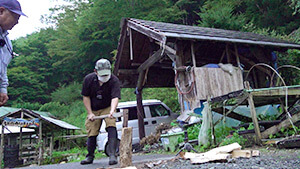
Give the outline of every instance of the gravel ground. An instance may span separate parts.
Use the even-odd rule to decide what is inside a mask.
[[[234,169],[300,169],[300,149],[279,149],[259,148],[260,153],[259,157],[244,158],[232,159],[226,162],[213,162],[196,165],[191,164],[189,160],[179,159],[175,159],[167,161],[159,161],[155,163],[142,164],[141,166],[137,166],[137,168],[142,169],[150,168],[153,169],[192,169],[196,168],[215,169],[223,169],[227,168]]]

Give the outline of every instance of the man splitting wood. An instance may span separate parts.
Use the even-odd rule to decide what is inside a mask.
[[[110,62],[106,59],[101,59],[96,62],[94,72],[87,75],[84,79],[82,90],[83,100],[84,105],[87,111],[87,117],[85,123],[86,128],[88,135],[87,145],[88,153],[85,159],[81,163],[82,165],[89,164],[93,163],[94,157],[94,152],[96,148],[96,137],[98,136],[100,128],[102,123],[102,119],[95,119],[95,116],[97,116],[109,114],[109,117],[104,119],[106,124],[106,130],[108,133],[108,147],[107,151],[109,156],[109,165],[113,165],[118,163],[116,153],[117,143],[117,139],[116,120],[113,116],[116,110],[120,97],[120,84],[119,80],[115,75],[111,74],[111,66]]]

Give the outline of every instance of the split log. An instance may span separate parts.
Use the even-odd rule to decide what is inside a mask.
[[[122,128],[122,135],[120,143],[120,166],[121,168],[128,167],[132,165],[132,127]]]
[[[238,158],[243,157],[244,158],[248,158],[252,157],[252,153],[251,150],[234,150],[232,153],[232,158]]]
[[[200,164],[212,161],[227,161],[230,157],[231,159],[231,154],[227,153],[219,153],[221,154],[217,154],[206,156],[204,156],[200,158],[192,158],[191,161],[192,164]]]
[[[193,164],[199,164],[208,162],[213,161],[223,161],[228,159],[231,158],[232,155],[230,153],[235,150],[240,150],[241,148],[241,147],[238,143],[234,143],[232,144],[216,148],[204,153],[185,153],[184,158],[186,159],[190,159]]]

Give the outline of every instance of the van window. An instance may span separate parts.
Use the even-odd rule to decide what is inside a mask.
[[[166,116],[170,115],[170,113],[164,106],[160,105],[150,105],[149,108],[150,108],[151,116],[153,117],[162,116]]]
[[[137,107],[129,107],[124,109],[128,109],[128,120],[134,120],[138,119],[137,112]],[[145,118],[145,115],[144,116]]]

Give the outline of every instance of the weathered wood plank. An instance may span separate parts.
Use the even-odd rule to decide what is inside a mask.
[[[285,96],[287,93],[289,96],[294,95],[300,95],[300,85],[294,85],[296,86],[278,87],[271,88],[257,89],[251,89],[246,91],[252,93],[254,97],[257,96]]]
[[[232,75],[228,73],[220,68],[207,68],[197,67],[194,69],[195,73],[196,86],[197,94],[197,99],[202,100],[206,100],[207,96],[211,96],[212,98],[220,96],[225,95],[231,92],[243,89],[242,76],[241,72],[238,68],[234,68],[232,74]]]
[[[253,123],[256,136],[256,140],[255,140],[257,144],[261,144],[261,137],[262,139],[260,129],[258,123],[256,112],[254,104],[253,97],[252,93],[250,93],[248,97],[248,101],[250,108],[251,115]],[[248,89],[250,89],[250,85],[248,81],[245,82],[245,87]]]
[[[291,119],[287,118],[287,119],[283,121],[279,124],[269,128],[263,132],[262,131],[261,137],[264,138],[268,138],[270,134],[274,134],[281,130],[281,128],[286,128],[290,126],[291,126],[291,124],[290,120],[294,123],[300,120],[300,113],[296,113],[298,114],[294,114]]]

